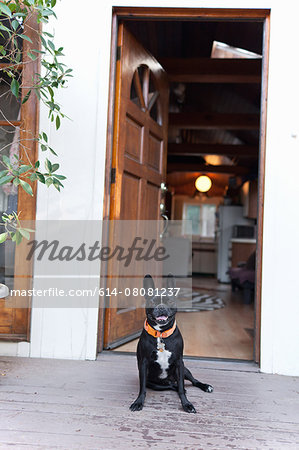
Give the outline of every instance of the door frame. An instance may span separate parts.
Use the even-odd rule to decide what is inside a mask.
[[[108,223],[109,215],[113,135],[114,113],[115,84],[117,53],[117,44],[118,24],[119,20],[170,20],[195,20],[202,21],[219,19],[225,21],[239,19],[264,22],[263,38],[263,48],[260,117],[259,173],[258,178],[258,203],[257,236],[256,271],[255,302],[255,319],[254,360],[259,364],[260,358],[261,314],[262,263],[263,233],[263,216],[265,173],[267,106],[269,59],[270,16],[270,9],[234,9],[200,8],[130,7],[113,7],[112,14],[109,93],[107,127],[107,137],[105,171],[105,179],[103,209],[103,223]],[[98,351],[102,351],[103,346],[105,311],[104,305],[100,303],[98,330]],[[101,264],[101,287],[105,287],[107,264]],[[109,227],[104,225],[103,230],[103,246],[108,242]]]
[[[39,111],[40,105],[36,95],[31,95],[27,101],[20,108],[21,115],[20,120],[14,122],[14,126],[20,126],[20,141],[27,140],[27,150],[30,154],[33,161],[38,160],[38,141],[34,138],[38,135],[39,129]],[[30,342],[31,322],[31,298],[28,294],[26,297],[22,297],[21,307],[13,307],[13,316],[12,333],[0,334],[0,342]],[[40,27],[36,20],[36,15],[33,15],[26,23],[26,34],[32,41],[23,40],[23,59],[20,65],[22,72],[24,86],[32,84],[32,78],[36,73],[40,73],[40,63],[39,59],[32,61],[26,53],[34,48],[40,49],[40,41],[38,34]],[[28,252],[26,241],[23,240],[15,249],[14,278],[14,290],[32,290],[33,270],[33,261],[27,261],[26,257]],[[37,183],[28,181],[32,188],[33,192],[33,196],[28,195],[24,190],[18,187],[17,211],[22,213],[20,216],[21,221],[35,221],[36,215]],[[20,159],[27,160],[26,152],[20,147]],[[24,88],[22,92],[22,99],[23,101],[29,89]],[[10,125],[10,121],[1,120],[1,125],[6,126]]]

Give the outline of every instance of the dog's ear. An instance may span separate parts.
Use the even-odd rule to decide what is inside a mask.
[[[143,281],[143,286],[145,291],[145,295],[144,296],[147,300],[152,298],[153,296],[154,298],[154,294],[150,295],[148,294],[148,290],[151,289],[154,291],[155,287],[155,285],[152,277],[150,276],[152,275],[146,274]]]
[[[176,281],[174,276],[170,273],[169,273],[167,277],[167,289],[174,289],[176,285]]]

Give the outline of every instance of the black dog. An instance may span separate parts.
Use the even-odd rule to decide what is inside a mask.
[[[144,404],[146,393],[146,387],[156,390],[164,390],[169,389],[177,391],[181,401],[184,411],[191,413],[197,412],[191,402],[187,399],[184,384],[184,379],[188,380],[195,386],[206,392],[212,392],[213,388],[211,385],[202,383],[194,378],[189,370],[184,366],[183,359],[183,340],[180,331],[176,325],[175,316],[177,310],[174,292],[175,284],[175,278],[169,273],[167,280],[166,296],[158,295],[151,275],[146,275],[144,279],[144,285],[146,304],[146,315],[147,319],[138,344],[137,353],[140,387],[139,395],[130,407],[131,411],[138,411],[142,409]]]

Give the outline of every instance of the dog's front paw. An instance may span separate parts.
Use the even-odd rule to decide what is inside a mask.
[[[141,399],[138,398],[131,404],[130,409],[132,411],[138,411],[142,410],[144,405],[144,401]]]
[[[187,402],[182,403],[182,406],[185,412],[192,413],[196,413],[196,411],[194,407],[191,402],[187,401]]]
[[[204,391],[210,393],[212,393],[214,389],[212,385],[206,384],[205,385]]]

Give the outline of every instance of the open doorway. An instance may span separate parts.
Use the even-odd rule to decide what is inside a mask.
[[[183,20],[178,17],[174,20],[148,20],[132,17],[124,22],[127,29],[154,57],[166,71],[170,85],[167,167],[167,185],[166,210],[169,217],[176,220],[191,219],[193,231],[192,257],[192,271],[188,272],[192,280],[194,298],[200,305],[197,312],[179,312],[177,319],[185,341],[185,354],[192,356],[257,360],[258,337],[253,330],[259,328],[259,291],[261,240],[261,212],[258,207],[258,192],[263,184],[261,153],[261,104],[262,58],[265,54],[265,17],[256,19],[210,20]],[[208,192],[202,192],[195,187],[195,182],[201,175],[208,176],[212,184]],[[115,348],[118,351],[135,351],[137,339]]]

